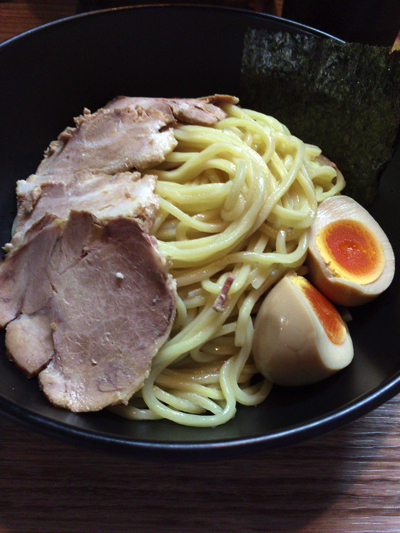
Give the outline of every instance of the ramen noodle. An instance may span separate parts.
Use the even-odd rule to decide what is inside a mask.
[[[321,150],[294,137],[283,124],[269,116],[225,103],[227,118],[210,127],[179,125],[174,130],[178,145],[153,172],[158,178],[157,193],[160,197],[160,207],[152,232],[158,242],[161,251],[170,262],[170,272],[176,280],[178,290],[177,313],[170,337],[153,360],[151,372],[142,389],[134,395],[128,405],[112,406],[111,411],[130,419],[143,420],[166,418],[180,424],[201,427],[212,427],[225,423],[235,415],[237,404],[252,406],[259,404],[268,396],[273,384],[260,376],[252,359],[253,320],[264,294],[290,270],[301,268],[307,254],[310,226],[315,218],[318,205],[324,199],[339,193],[346,186],[343,177],[334,165],[321,156]]]

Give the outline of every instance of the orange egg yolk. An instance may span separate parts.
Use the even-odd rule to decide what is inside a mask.
[[[327,266],[334,276],[357,282],[362,285],[368,284],[377,280],[382,273],[384,267],[385,259],[382,245],[374,233],[360,221],[349,219],[342,219],[330,223],[320,230],[316,238],[316,245],[321,256]]]
[[[290,279],[302,292],[306,297],[310,303],[319,321],[323,327],[330,341],[338,346],[345,341],[346,335],[346,328],[342,319],[337,310],[330,301],[311,284],[308,280],[301,276],[294,276]]]

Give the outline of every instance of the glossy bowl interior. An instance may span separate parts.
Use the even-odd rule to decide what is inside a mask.
[[[240,71],[244,33],[249,27],[317,33],[312,30],[277,18],[248,11],[192,6],[147,6],[84,14],[47,25],[12,39],[0,46],[0,200],[0,244],[7,242],[15,212],[15,182],[35,171],[47,146],[86,107],[94,111],[116,95],[147,96],[201,96],[216,93],[240,94]],[[324,382],[305,388],[288,389],[276,386],[265,403],[255,408],[239,407],[236,417],[224,426],[208,429],[182,427],[168,421],[146,422],[129,422],[106,411],[90,414],[75,414],[55,408],[44,399],[36,379],[28,380],[9,362],[4,352],[4,334],[0,339],[0,409],[3,414],[20,423],[59,438],[112,451],[142,454],[152,457],[220,457],[242,452],[288,445],[333,429],[368,412],[400,391],[400,336],[398,330],[400,307],[398,272],[389,290],[372,303],[354,310],[350,328],[355,347],[355,358],[350,367]],[[382,178],[378,197],[371,210],[389,237],[398,256],[400,245],[400,179],[400,150],[396,151]]]

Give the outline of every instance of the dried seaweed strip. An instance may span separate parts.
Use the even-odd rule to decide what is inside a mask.
[[[285,124],[293,134],[307,142],[320,146],[326,156],[336,163],[344,175],[347,183],[346,193],[365,205],[370,205],[377,192],[379,176],[386,163],[391,157],[400,122],[400,52],[390,53],[390,49],[353,43],[348,44],[332,39],[322,39],[316,36],[283,32],[275,33],[253,29],[246,32],[241,77],[241,104],[271,115]]]

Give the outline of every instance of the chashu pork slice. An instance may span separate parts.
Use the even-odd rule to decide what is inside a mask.
[[[44,393],[52,403],[75,412],[96,411],[109,405],[128,401],[134,392],[140,389],[150,370],[152,359],[168,336],[174,319],[176,307],[176,284],[168,273],[165,260],[158,250],[155,239],[146,234],[133,218],[117,217],[102,223],[90,213],[72,210],[67,221],[48,215],[29,230],[19,248],[8,254],[0,266],[0,326],[6,326],[6,345],[10,358],[31,377],[39,371],[39,381]]]
[[[225,119],[227,115],[225,111],[220,107],[224,104],[236,104],[239,102],[238,98],[228,95],[214,95],[200,98],[159,98],[131,97],[121,96],[114,99],[105,106],[106,109],[114,109],[135,108],[139,107],[145,110],[157,109],[162,113],[167,114],[178,123],[195,125],[210,126],[221,120]]]
[[[35,174],[27,179],[37,184],[50,180],[61,180],[65,182],[73,178],[76,172],[83,170],[95,172],[100,171],[107,174],[113,174],[133,169],[143,170],[163,161],[166,155],[174,149],[177,143],[172,128],[174,121],[169,114],[156,109],[144,109],[138,106],[119,109],[108,109],[102,108],[93,113],[86,109],[83,115],[75,119],[76,127],[68,127],[59,135],[58,140],[52,142]]]
[[[84,175],[86,171],[81,171],[76,179],[66,182],[46,183],[37,188],[26,181],[18,182],[17,190],[18,206],[18,216],[16,220],[14,235],[8,249],[18,247],[23,240],[25,232],[47,214],[51,214],[63,219],[67,219],[71,209],[90,212],[101,221],[108,220],[114,217],[122,216],[134,218],[145,232],[149,232],[154,223],[159,204],[158,196],[154,194],[157,183],[157,176],[149,175],[141,176],[140,172],[123,172],[112,176],[102,173]]]

